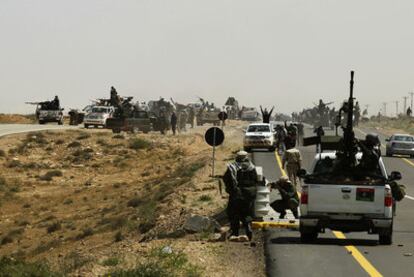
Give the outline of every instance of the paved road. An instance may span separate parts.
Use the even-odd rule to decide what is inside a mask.
[[[51,124],[47,125],[27,124],[0,124],[0,137],[3,136],[11,134],[29,132],[33,131],[52,130],[74,129],[75,129],[79,128],[75,126],[64,126]]]
[[[319,238],[314,244],[301,244],[299,231],[281,229],[273,229],[266,231],[266,253],[268,276],[351,276],[355,277],[362,276],[414,276],[414,257],[405,256],[406,253],[414,253],[414,222],[412,212],[414,208],[414,160],[400,157],[391,158],[383,157],[385,163],[389,172],[396,170],[401,172],[403,176],[402,183],[407,186],[407,194],[413,198],[407,198],[398,204],[397,213],[394,224],[394,243],[390,246],[382,246],[377,243],[378,236],[364,233],[347,233],[343,239],[341,233],[334,233],[329,230],[324,234],[320,234]],[[252,157],[257,165],[263,166],[265,176],[271,180],[275,180],[281,176],[281,171],[276,160],[275,153],[255,152]],[[315,146],[311,147],[300,147],[303,157],[305,167],[309,169],[310,164],[315,154]],[[369,130],[360,130],[356,135],[361,136]],[[311,134],[311,130],[307,130],[307,135]],[[380,137],[385,140],[385,135]]]

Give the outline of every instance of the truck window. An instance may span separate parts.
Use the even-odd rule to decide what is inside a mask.
[[[251,125],[253,126],[249,126],[248,131],[249,132],[270,132],[269,126],[263,125]]]
[[[309,183],[332,184],[344,184],[367,185],[375,185],[383,183],[384,179],[379,164],[374,172],[370,172],[365,175],[365,173],[357,168],[351,172],[345,172],[341,171],[341,174],[338,174],[338,171],[335,171],[335,159],[331,159],[330,157],[326,157],[321,160],[317,161],[312,173],[306,181]]]

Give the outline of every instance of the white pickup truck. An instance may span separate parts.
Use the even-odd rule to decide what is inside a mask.
[[[348,176],[339,176],[334,170],[336,156],[335,152],[316,154],[310,174],[303,171],[300,175],[304,178],[304,183],[302,188],[300,208],[301,213],[300,220],[300,233],[302,242],[308,242],[316,239],[319,232],[324,232],[326,228],[345,232],[358,231],[366,231],[370,234],[379,234],[379,244],[392,244],[393,222],[393,210],[394,202],[389,182],[401,179],[401,173],[393,172],[388,176],[383,162],[380,157],[376,172],[364,172],[357,174],[353,173]],[[356,154],[357,161],[361,160],[362,154]]]

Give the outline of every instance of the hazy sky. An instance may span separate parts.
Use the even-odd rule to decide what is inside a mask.
[[[355,0],[283,0],[69,0],[0,0],[0,112],[32,112],[33,107],[24,104],[25,101],[44,100],[58,94],[65,108],[82,107],[89,103],[89,99],[108,96],[110,86],[114,85],[122,95],[134,96],[138,101],[172,96],[179,102],[195,101],[197,95],[222,105],[228,96],[235,96],[244,105],[274,105],[278,111],[289,112],[311,105],[320,98],[338,103],[347,97],[350,69],[356,70],[355,94],[362,105],[370,104],[370,112],[377,112],[382,102],[401,101],[414,87],[414,1]],[[389,103],[388,111],[395,112],[395,104]]]

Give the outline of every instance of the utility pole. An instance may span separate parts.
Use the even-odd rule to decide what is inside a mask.
[[[407,110],[407,102],[408,96],[405,96],[403,97],[404,101],[404,112],[403,110],[404,116],[406,114]]]
[[[413,100],[414,92],[409,92],[409,94],[411,97],[411,110],[413,110]]]

